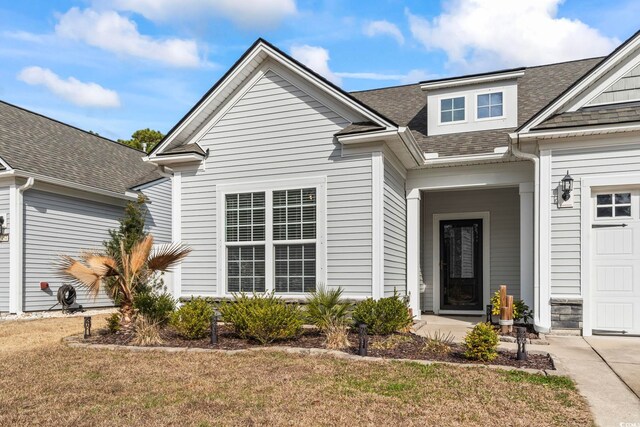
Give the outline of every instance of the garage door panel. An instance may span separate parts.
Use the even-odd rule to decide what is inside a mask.
[[[599,256],[614,255],[631,255],[634,251],[634,230],[629,228],[606,228],[602,229],[596,229],[595,234],[595,254]]]
[[[626,330],[629,331],[633,329],[635,317],[634,308],[634,304],[629,302],[612,302],[602,301],[596,303],[595,309],[597,314],[594,328],[607,330],[614,329]]]
[[[634,269],[633,266],[627,265],[620,266],[604,265],[595,266],[596,282],[595,292],[624,292],[631,296],[633,295]]]
[[[593,197],[591,253],[591,319],[595,330],[640,334],[640,193],[636,190],[619,188],[610,192],[598,193],[602,196],[599,205],[597,192]],[[621,197],[625,194],[631,194],[631,201],[628,196]],[[619,209],[618,202],[625,208]]]

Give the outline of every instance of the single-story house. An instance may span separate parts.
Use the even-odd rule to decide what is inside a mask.
[[[483,314],[493,292],[503,285],[533,308],[535,328],[540,331],[581,328],[585,335],[598,331],[640,333],[640,32],[606,57],[427,81],[417,84],[347,93],[260,38],[170,131],[145,160],[163,167],[172,180],[172,236],[194,248],[174,274],[174,293],[178,298],[196,295],[224,298],[235,292],[272,291],[286,298],[299,298],[322,282],[331,287],[341,286],[351,299],[378,298],[397,292],[407,296],[414,313]]]
[[[102,241],[109,239],[108,230],[118,228],[118,220],[123,216],[125,203],[136,200],[140,191],[148,198],[146,226],[154,234],[156,243],[169,243],[171,239],[171,182],[158,166],[143,161],[145,153],[4,102],[0,102],[0,312],[20,313],[24,311],[39,311],[62,308],[57,303],[56,293],[62,283],[56,270],[59,254],[78,256],[83,250],[102,249]],[[79,287],[76,303],[87,307],[99,307],[113,304],[104,293],[95,300]]]

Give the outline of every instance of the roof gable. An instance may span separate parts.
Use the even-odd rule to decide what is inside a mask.
[[[153,158],[166,150],[172,150],[179,146],[189,142],[197,133],[202,131],[212,116],[222,109],[229,103],[230,99],[254,80],[259,72],[268,72],[269,65],[265,69],[265,64],[270,64],[274,68],[281,68],[294,75],[312,87],[318,95],[329,98],[351,112],[354,120],[359,121],[370,121],[385,128],[397,128],[396,124],[391,120],[360,101],[264,40],[259,38],[242,56],[234,65],[168,133],[160,144],[151,152],[149,157]]]
[[[520,133],[526,133],[536,128],[551,117],[566,113],[573,113],[584,107],[592,100],[601,94],[616,81],[626,74],[640,63],[640,30],[631,37],[596,65],[562,93],[516,130]]]

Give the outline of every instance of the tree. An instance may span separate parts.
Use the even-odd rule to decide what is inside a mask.
[[[125,208],[125,215],[119,221],[119,228],[116,230],[109,230],[110,240],[102,242],[107,255],[115,257],[119,255],[121,248],[121,242],[123,242],[125,250],[129,254],[134,244],[146,237],[147,233],[144,229],[145,227],[145,218],[147,213],[146,204],[146,199],[144,195],[140,194],[136,202],[129,202]]]
[[[135,243],[128,252],[125,248],[125,240],[120,240],[120,252],[115,256],[88,252],[81,256],[81,260],[77,260],[70,256],[62,256],[59,267],[59,271],[62,276],[81,286],[86,287],[94,298],[98,295],[106,280],[111,279],[119,295],[122,331],[131,332],[135,313],[133,304],[135,297],[141,290],[153,277],[157,272],[164,272],[182,260],[190,253],[190,249],[178,243],[163,245],[152,253],[153,243],[153,235],[146,235],[143,239]]]
[[[159,131],[146,128],[144,129],[136,130],[132,135],[130,140],[117,139],[117,142],[130,146],[130,147],[145,151],[145,147],[147,153],[149,152],[163,139],[164,135]]]

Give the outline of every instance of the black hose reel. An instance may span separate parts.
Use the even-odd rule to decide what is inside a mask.
[[[71,312],[82,311],[82,306],[72,307],[75,303],[77,294],[75,287],[71,285],[67,284],[63,284],[57,291],[57,299],[59,304],[61,304],[63,311]]]

